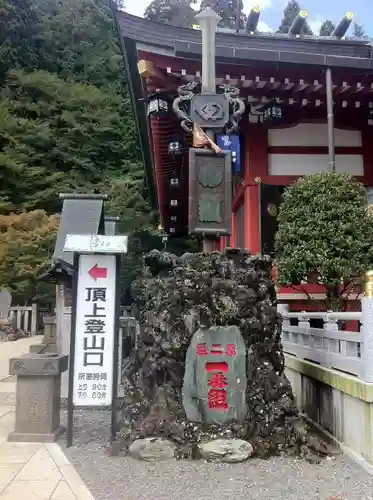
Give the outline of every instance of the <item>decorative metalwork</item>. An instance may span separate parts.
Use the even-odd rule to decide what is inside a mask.
[[[222,128],[229,122],[229,103],[223,94],[212,93],[202,93],[194,96],[191,101],[190,113],[192,121],[199,126],[210,129],[213,128]]]
[[[191,148],[189,151],[189,199],[188,220],[189,232],[192,234],[207,234],[213,236],[229,235],[231,231],[231,205],[232,187],[231,158],[230,152],[213,153],[213,151],[199,148]]]
[[[173,101],[173,110],[177,116],[181,119],[181,127],[187,132],[192,132],[193,122],[205,128],[218,128],[228,135],[237,130],[239,121],[245,110],[245,103],[239,98],[239,89],[228,84],[220,85],[219,89],[224,92],[215,94],[209,93],[197,93],[200,89],[200,82],[196,80],[181,86],[178,89],[179,96]]]
[[[239,89],[228,84],[223,84],[218,87],[223,90],[225,96],[229,103],[229,114],[230,118],[225,131],[227,135],[237,131],[239,122],[245,110],[245,104],[239,96]]]
[[[176,98],[173,103],[173,110],[177,116],[181,119],[181,127],[187,132],[192,132],[193,126],[193,122],[189,114],[190,107],[190,103],[192,99],[195,95],[197,90],[200,86],[200,81],[193,81],[179,87],[178,90],[179,97]]]
[[[277,217],[278,213],[278,209],[276,205],[272,203],[270,203],[269,205],[268,203],[267,210],[268,214],[273,217]]]
[[[216,198],[215,194],[201,193],[198,204],[198,209],[199,221],[202,223],[215,223],[220,224],[222,221],[221,211],[222,207],[222,202]]]
[[[214,188],[220,185],[223,180],[224,174],[224,168],[220,166],[215,166],[212,169],[210,165],[201,165],[198,174],[198,180],[200,184],[204,187],[210,188]]]

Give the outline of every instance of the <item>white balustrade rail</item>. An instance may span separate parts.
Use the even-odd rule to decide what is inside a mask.
[[[278,305],[278,311],[283,315],[282,340],[284,352],[309,361],[315,362],[323,366],[351,374],[367,382],[373,382],[372,350],[373,340],[373,328],[369,327],[371,313],[367,319],[367,311],[365,301],[370,299],[362,298],[362,312],[343,312],[333,313],[311,312],[292,313],[288,311],[288,306],[284,304]],[[338,323],[355,320],[361,324],[360,331],[341,331]],[[324,320],[323,328],[315,328],[310,326],[310,320],[317,319]],[[298,326],[291,325],[291,319],[298,319]]]

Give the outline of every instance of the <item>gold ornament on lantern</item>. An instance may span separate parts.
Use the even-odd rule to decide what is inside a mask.
[[[278,209],[276,205],[271,203],[267,205],[267,211],[270,216],[275,217],[278,215]]]

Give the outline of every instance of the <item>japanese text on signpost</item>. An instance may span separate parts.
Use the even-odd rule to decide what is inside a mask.
[[[110,405],[111,399],[115,306],[115,257],[110,255],[81,255],[80,264],[78,286],[76,344],[75,360],[74,401],[75,406],[99,406]]]

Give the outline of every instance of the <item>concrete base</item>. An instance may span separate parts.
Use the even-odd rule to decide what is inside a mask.
[[[31,353],[40,354],[44,354],[57,353],[57,345],[55,344],[35,344],[30,346],[29,352]]]
[[[290,381],[296,397],[297,406],[300,412],[304,414],[315,424],[325,432],[332,436],[342,446],[349,450],[363,461],[373,466],[373,384],[363,382],[355,377],[285,354],[285,371]]]
[[[31,433],[23,433],[15,431],[9,434],[7,440],[10,442],[34,442],[49,443],[56,442],[59,438],[65,431],[65,427],[61,426],[53,432],[49,434]]]

